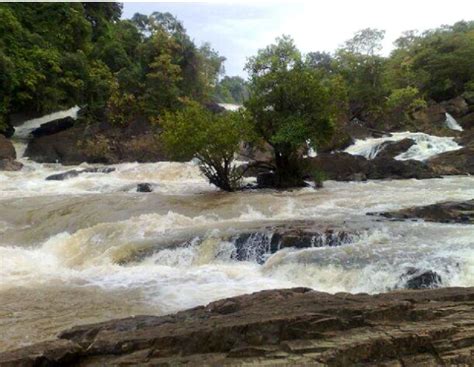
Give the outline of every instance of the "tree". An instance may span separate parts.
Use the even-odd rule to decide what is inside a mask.
[[[333,132],[334,111],[332,107],[330,96],[330,89],[323,81],[321,73],[304,63],[301,54],[296,48],[292,39],[287,36],[277,38],[276,43],[260,50],[256,56],[249,59],[246,68],[250,76],[249,88],[250,96],[245,105],[258,136],[273,147],[277,184],[280,188],[300,186],[304,185],[302,168],[300,163],[301,153],[308,143],[313,148],[329,138]]]
[[[242,177],[244,172],[233,161],[235,153],[239,150],[239,145],[242,140],[249,140],[251,132],[250,127],[240,112],[226,112],[218,114],[214,114],[196,102],[188,102],[184,108],[176,112],[165,112],[158,121],[163,130],[161,136],[166,148],[175,158],[182,159],[197,158],[201,170],[211,183],[225,191],[234,191],[240,187]]]
[[[228,77],[230,76],[226,76],[220,80],[215,87],[214,94],[214,98],[217,102],[239,104],[237,105],[242,105],[244,101],[248,98],[248,89],[247,84],[244,79],[238,76]]]

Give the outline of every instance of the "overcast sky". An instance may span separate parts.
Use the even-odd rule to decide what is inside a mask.
[[[460,20],[474,20],[474,0],[359,0],[263,1],[251,1],[173,2],[125,3],[123,16],[128,19],[136,12],[150,14],[155,11],[170,12],[183,22],[188,33],[198,46],[208,40],[214,49],[227,58],[225,65],[227,75],[245,75],[243,69],[247,57],[254,55],[258,50],[273,42],[275,38],[283,34],[289,34],[294,38],[297,45],[303,52],[316,51],[333,51],[358,30],[369,27],[387,30],[383,53],[388,54],[391,50],[393,41],[404,31],[413,29],[424,30],[446,24],[452,24]]]

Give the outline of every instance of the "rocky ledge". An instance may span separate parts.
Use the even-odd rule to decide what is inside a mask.
[[[94,366],[138,365],[143,366],[224,366],[261,365],[272,366],[284,365],[313,366],[458,366],[474,365],[474,288],[449,288],[419,291],[399,291],[376,295],[340,293],[333,295],[304,288],[283,290],[271,290],[222,300],[167,316],[141,316],[95,324],[75,327],[60,334],[57,339],[0,354],[0,366],[57,366],[61,365]]]
[[[432,222],[470,224],[474,224],[474,199],[462,202],[455,202],[451,201],[447,202],[443,202],[425,206],[415,207],[404,209],[398,211],[378,213],[380,215],[387,218],[400,220],[405,219],[421,219]],[[374,213],[368,213],[373,215]]]

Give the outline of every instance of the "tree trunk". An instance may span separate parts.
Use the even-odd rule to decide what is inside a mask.
[[[281,188],[302,187],[307,186],[303,179],[303,175],[298,159],[294,155],[290,154],[285,154],[280,151],[276,150],[275,151],[276,177],[277,187]]]

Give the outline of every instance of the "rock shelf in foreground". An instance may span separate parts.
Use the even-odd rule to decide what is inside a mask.
[[[355,295],[343,293],[333,295],[304,288],[273,290],[221,300],[207,305],[163,317],[141,316],[95,324],[75,327],[62,333],[58,339],[0,354],[0,366],[51,366],[55,365],[102,366],[132,365],[149,366],[226,366],[257,365],[275,366],[279,365],[320,366],[444,366],[459,365],[468,366],[474,364],[474,288],[447,288],[434,290],[393,292],[372,296],[364,294]]]

